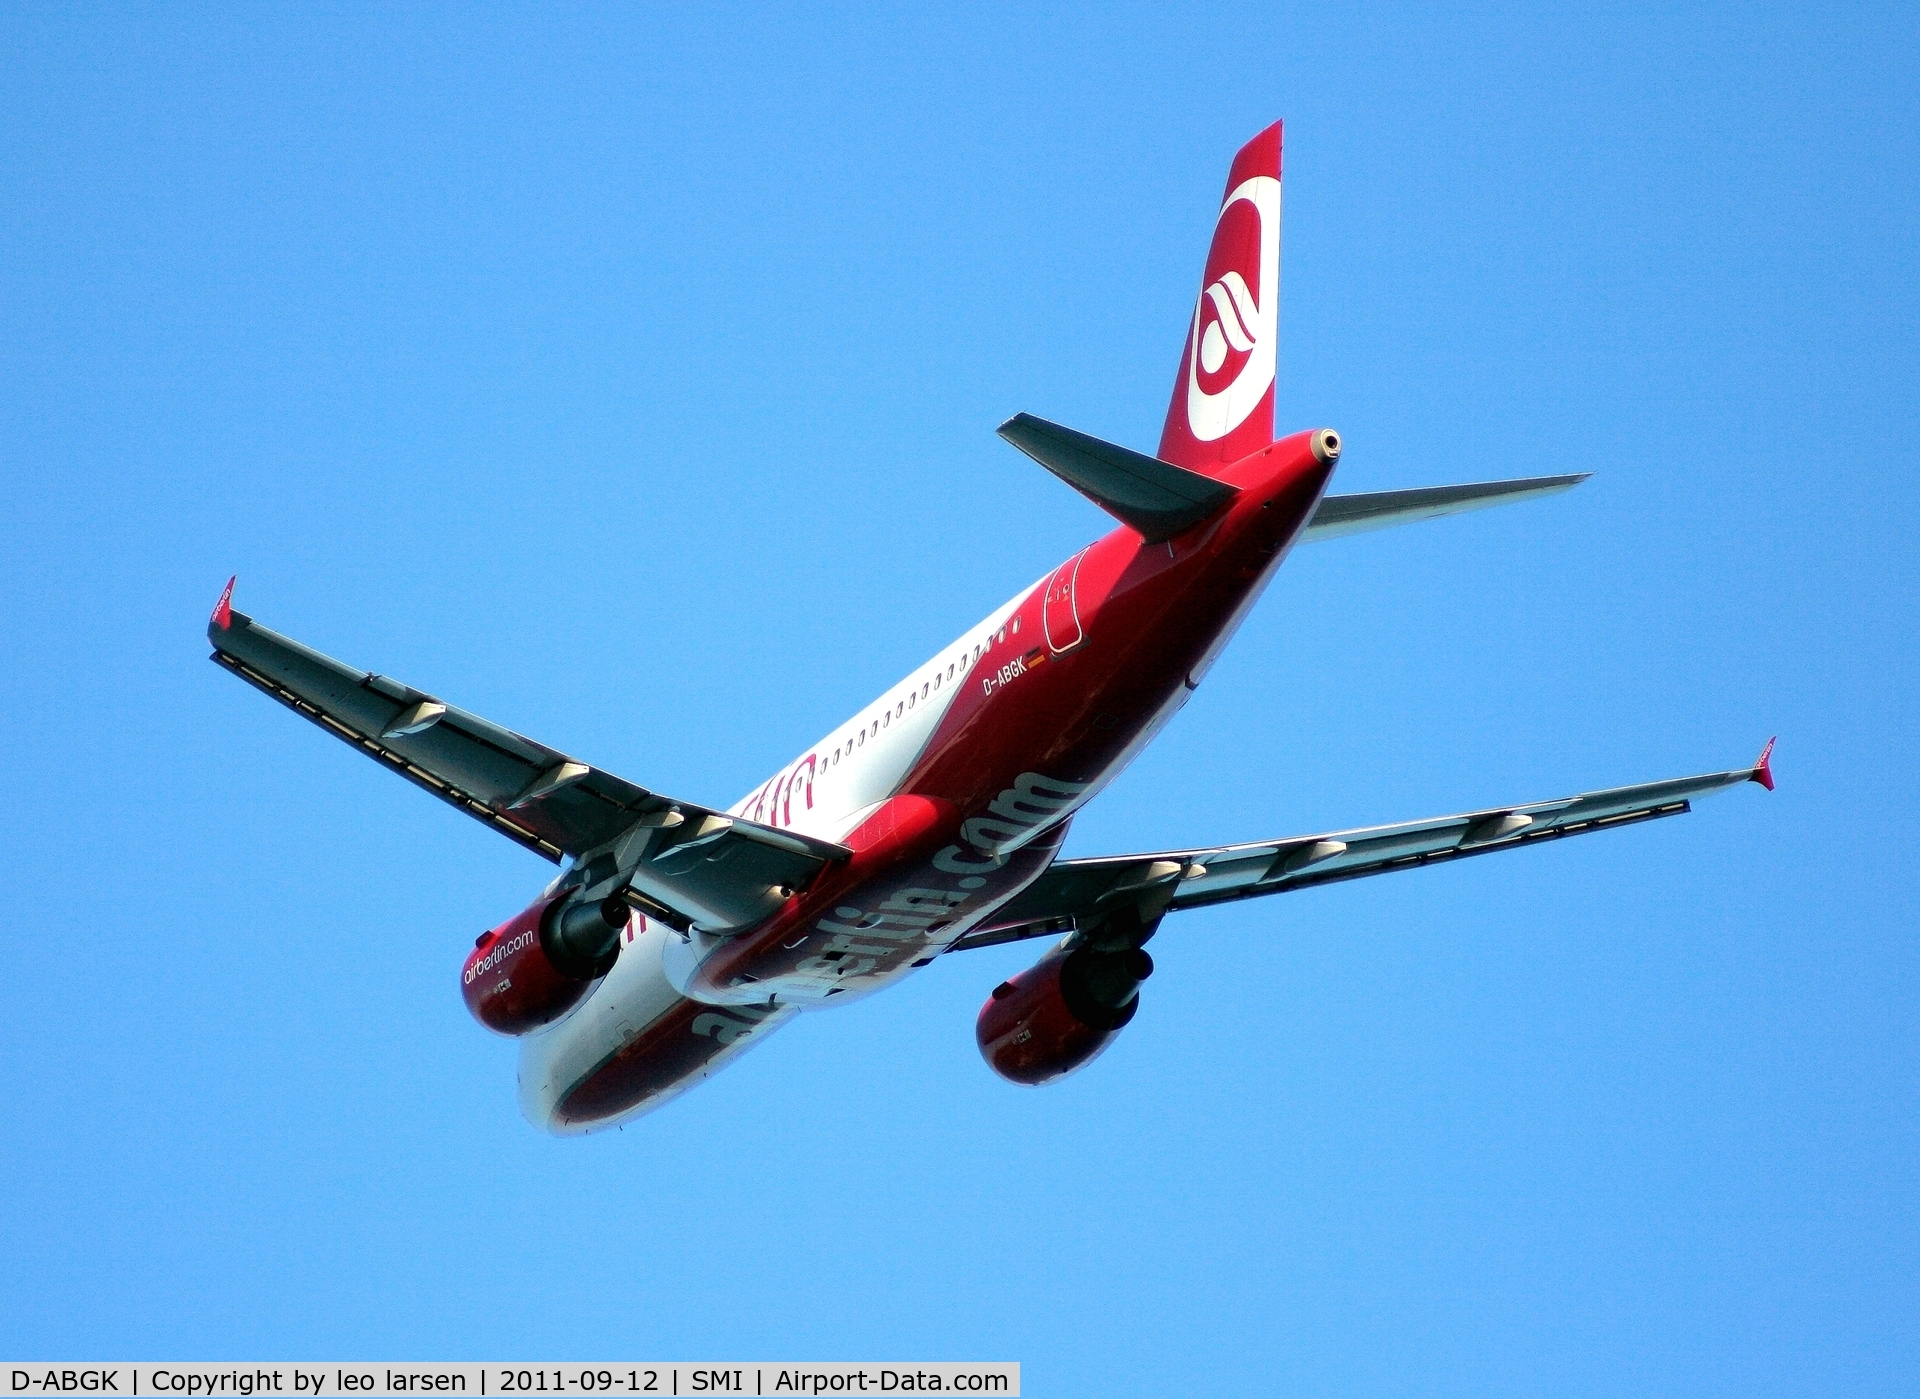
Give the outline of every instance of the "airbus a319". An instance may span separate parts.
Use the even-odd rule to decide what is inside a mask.
[[[1233,157],[1157,453],[1150,456],[1020,413],[1000,435],[1115,517],[1116,527],[1007,601],[732,807],[717,809],[644,788],[391,679],[331,660],[233,609],[231,580],[208,625],[214,661],[402,776],[563,869],[530,905],[478,939],[460,973],[465,1002],[482,1026],[520,1039],[519,1100],[532,1123],[558,1134],[578,1134],[630,1121],[702,1081],[801,1012],[843,1005],[891,986],[943,955],[1029,938],[1053,940],[1032,967],[993,988],[976,1021],[977,1046],[994,1070],[1015,1084],[1043,1084],[1090,1064],[1133,1018],[1154,963],[1145,948],[1170,914],[1535,844],[1686,812],[1692,799],[1749,780],[1771,787],[1770,742],[1752,767],[1376,827],[1103,858],[1059,859],[1070,822],[1178,713],[1295,545],[1565,491],[1586,478],[1568,475],[1354,495],[1327,494],[1342,448],[1332,429],[1273,436],[1281,216],[1281,127],[1272,125]]]

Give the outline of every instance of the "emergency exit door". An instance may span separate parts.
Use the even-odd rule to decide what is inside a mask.
[[[1087,552],[1083,550],[1058,568],[1048,581],[1043,608],[1043,627],[1048,644],[1053,654],[1060,654],[1082,643],[1084,634],[1077,608],[1075,591],[1078,572]]]

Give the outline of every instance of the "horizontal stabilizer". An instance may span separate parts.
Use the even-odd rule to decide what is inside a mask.
[[[1375,530],[1562,492],[1586,480],[1591,473],[1586,473],[1325,497],[1300,536],[1303,543]]]
[[[1001,424],[997,433],[1152,543],[1164,541],[1213,515],[1238,493],[1235,488],[1198,473],[1022,413]]]

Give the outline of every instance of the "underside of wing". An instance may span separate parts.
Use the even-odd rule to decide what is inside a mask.
[[[841,846],[754,823],[650,791],[384,676],[345,665],[265,627],[230,606],[231,583],[207,630],[215,662],[361,752],[507,837],[554,862],[571,855],[593,867],[590,883],[624,890],[635,904],[677,927],[696,925],[717,931],[756,923],[827,863],[850,854]]]
[[[1111,909],[1149,894],[1169,912],[1279,893],[1526,846],[1688,812],[1694,799],[1751,780],[1771,788],[1771,740],[1754,767],[1599,791],[1567,798],[1404,823],[1237,845],[1057,862],[1024,892],[950,949],[961,950],[1062,933],[1105,916]]]

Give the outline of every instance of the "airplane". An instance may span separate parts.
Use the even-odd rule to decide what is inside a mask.
[[[534,1126],[571,1136],[630,1122],[706,1079],[800,1013],[849,1003],[893,985],[946,954],[1027,939],[1057,938],[1033,966],[995,986],[976,1017],[976,1043],[989,1066],[1015,1085],[1051,1083],[1093,1062],[1135,1016],[1154,961],[1144,948],[1169,914],[1524,847],[1683,813],[1695,799],[1750,780],[1773,790],[1770,739],[1752,767],[1388,825],[1115,857],[1060,859],[1070,822],[1181,710],[1294,546],[1567,491],[1587,477],[1567,475],[1346,495],[1326,494],[1343,442],[1326,427],[1274,438],[1283,131],[1277,122],[1251,139],[1232,160],[1157,453],[1151,457],[1021,412],[998,428],[1002,437],[1113,516],[1118,526],[1004,603],[733,806],[722,810],[648,790],[391,678],[337,662],[234,610],[230,579],[207,627],[214,661],[363,753],[563,870],[525,910],[480,936],[461,968],[463,1000],[483,1027],[520,1040],[519,1106]]]

